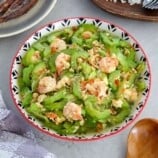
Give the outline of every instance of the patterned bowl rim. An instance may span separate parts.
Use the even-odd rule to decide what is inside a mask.
[[[80,142],[86,142],[103,139],[103,138],[112,136],[119,133],[129,126],[132,122],[136,120],[136,118],[140,115],[144,108],[147,103],[150,94],[151,88],[151,81],[152,79],[151,74],[151,70],[149,62],[147,56],[145,52],[139,43],[130,33],[120,26],[114,23],[104,19],[95,17],[87,17],[83,16],[81,17],[71,17],[65,18],[58,20],[50,22],[36,29],[32,34],[25,38],[23,42],[21,43],[16,52],[14,57],[13,57],[10,69],[10,84],[9,82],[10,89],[10,93],[14,104],[24,119],[31,125],[43,133],[44,133],[55,138],[61,139],[62,140]],[[90,137],[83,137],[85,138],[80,137],[62,136],[56,133],[52,133],[48,130],[46,130],[40,126],[36,124],[35,125],[36,121],[35,122],[29,119],[27,115],[24,113],[26,112],[24,109],[20,108],[17,102],[16,103],[16,98],[13,91],[12,82],[15,79],[12,79],[12,75],[13,71],[14,63],[20,51],[26,42],[27,41],[28,41],[38,32],[45,28],[49,25],[53,25],[57,23],[60,23],[64,21],[73,20],[80,20],[78,19],[87,20],[97,20],[103,23],[111,25],[118,29],[124,33],[127,33],[129,38],[136,43],[139,47],[141,54],[145,57],[147,68],[148,72],[149,70],[148,78],[149,78],[147,90],[146,95],[144,101],[145,102],[141,105],[139,110],[132,119],[128,119],[130,120],[124,124],[126,125],[122,126],[122,124],[125,122],[122,122],[119,128],[113,131],[109,132],[109,134],[106,134],[106,132],[98,136],[96,136],[94,135],[89,138]],[[59,29],[55,29],[55,31],[57,30]]]

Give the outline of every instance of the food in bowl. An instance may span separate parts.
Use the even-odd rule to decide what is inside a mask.
[[[39,0],[2,0],[0,3],[0,23],[6,22],[12,19],[14,19],[23,15],[29,11],[37,2]]]
[[[20,102],[16,101],[23,109],[24,113],[30,118],[46,129],[56,135],[76,139],[84,137],[86,138],[93,138],[97,135],[104,136],[108,133],[107,131],[112,129],[124,122],[128,123],[127,119],[133,114],[133,110],[141,99],[143,93],[148,94],[148,82],[142,77],[148,65],[142,56],[139,61],[137,54],[139,45],[131,44],[127,35],[128,34],[121,33],[121,37],[114,33],[116,28],[114,25],[107,25],[109,30],[104,29],[94,19],[87,19],[91,22],[82,22],[74,25],[70,25],[71,21],[65,21],[69,25],[65,27],[64,21],[59,24],[61,24],[61,28],[54,31],[50,31],[51,26],[54,30],[55,25],[49,25],[45,27],[44,32],[49,29],[50,33],[46,33],[42,36],[42,32],[36,32],[34,36],[30,39],[31,43],[25,43],[20,52],[22,56],[15,57],[20,60],[20,65],[16,82],[18,90],[18,99]],[[75,22],[79,21],[76,17]],[[113,31],[109,32],[111,28]],[[36,41],[32,42],[34,38]],[[28,47],[26,51],[25,47]]]

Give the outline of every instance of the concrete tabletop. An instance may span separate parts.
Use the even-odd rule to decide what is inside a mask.
[[[9,85],[9,76],[11,63],[14,56],[18,48],[25,39],[35,30],[46,23],[69,17],[83,16],[90,17],[103,18],[122,27],[137,39],[145,51],[150,63],[152,76],[151,92],[147,103],[143,111],[139,117],[133,123],[120,133],[104,139],[92,142],[70,142],[56,139],[49,136],[41,133],[37,129],[33,129],[37,135],[39,143],[50,151],[56,154],[58,158],[126,158],[126,144],[129,131],[134,124],[136,122],[140,119],[147,117],[158,118],[158,105],[157,101],[158,91],[158,36],[158,23],[128,19],[119,16],[113,15],[102,10],[93,4],[91,0],[58,0],[54,8],[50,14],[43,20],[31,29],[20,34],[10,37],[4,38],[0,38],[0,88],[2,91],[6,104],[19,115],[14,105],[10,94]]]

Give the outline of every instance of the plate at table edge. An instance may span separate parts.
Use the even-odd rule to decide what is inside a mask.
[[[105,11],[106,11],[115,15],[121,16],[125,18],[128,18],[138,20],[153,21],[158,22],[158,10],[151,10],[143,8],[141,5],[134,4],[136,5],[131,5],[127,3],[122,3],[119,1],[116,3],[110,1],[98,0],[92,0],[95,5],[96,5]]]
[[[51,11],[54,7],[57,1],[57,0],[48,0],[44,1],[38,1],[28,12],[23,15],[19,17],[8,21],[3,23],[0,23],[0,38],[8,37],[19,34],[31,28],[37,24],[47,16]]]
[[[16,107],[23,117],[34,127],[40,131],[54,137],[66,140],[77,141],[89,141],[96,140],[110,136],[119,133],[123,130],[136,119],[143,109],[146,104],[149,95],[151,84],[151,74],[149,63],[146,55],[139,43],[136,41],[134,37],[129,34],[129,33],[119,26],[115,24],[102,19],[87,17],[75,17],[71,18],[68,18],[47,24],[41,28],[36,30],[29,38],[25,40],[25,42],[21,45],[12,61],[10,72],[10,90],[13,101]],[[127,41],[130,42],[135,49],[137,53],[137,56],[138,60],[142,60],[145,61],[146,65],[146,69],[142,76],[145,81],[147,85],[147,88],[143,91],[141,95],[141,99],[139,101],[134,107],[129,117],[126,118],[122,123],[111,128],[105,131],[103,131],[99,133],[95,133],[87,135],[82,134],[80,135],[68,135],[70,136],[61,135],[55,132],[55,131],[41,125],[41,123],[29,115],[28,114],[25,110],[21,103],[17,81],[18,76],[22,58],[31,45],[45,35],[47,35],[52,32],[58,30],[62,29],[66,27],[76,26],[84,23],[88,23],[93,24],[101,29],[104,29],[111,32],[113,34],[117,35]]]

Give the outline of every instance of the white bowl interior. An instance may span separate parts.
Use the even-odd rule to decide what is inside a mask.
[[[12,67],[11,70],[11,84],[10,84],[12,96],[15,103],[17,107],[27,120],[37,128],[42,131],[53,136],[66,139],[75,140],[92,140],[108,136],[117,133],[129,125],[140,113],[144,107],[146,103],[149,94],[150,86],[150,70],[148,61],[146,56],[144,52],[136,40],[123,29],[117,26],[106,21],[90,18],[80,18],[76,17],[78,18],[65,19],[52,23],[48,24],[31,35],[20,48],[15,57],[13,61]],[[137,53],[137,58],[138,60],[142,60],[146,62],[146,69],[144,72],[142,77],[145,81],[147,85],[147,89],[142,92],[142,96],[138,103],[135,105],[129,117],[122,123],[118,125],[107,130],[97,134],[87,135],[82,135],[62,136],[58,134],[54,131],[44,127],[36,120],[30,116],[29,115],[25,110],[21,104],[18,87],[17,80],[19,74],[19,70],[21,67],[21,60],[23,57],[25,53],[30,47],[32,44],[42,37],[54,31],[65,28],[66,27],[70,27],[78,25],[84,23],[88,23],[93,24],[101,29],[106,30],[116,35],[129,42],[135,49]]]

